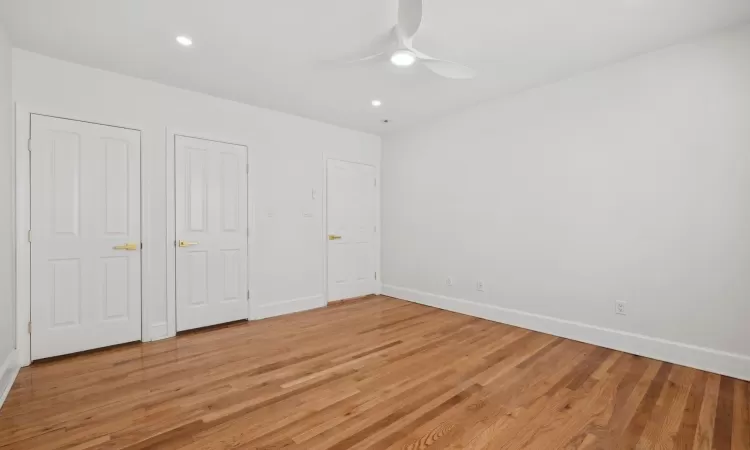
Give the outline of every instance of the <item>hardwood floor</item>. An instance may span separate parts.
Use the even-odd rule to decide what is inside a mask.
[[[309,312],[180,336],[176,339],[134,345],[38,364],[22,370],[0,415],[0,447],[16,449],[172,449],[374,449],[652,449],[750,450],[750,388],[747,382],[384,297],[371,297]]]

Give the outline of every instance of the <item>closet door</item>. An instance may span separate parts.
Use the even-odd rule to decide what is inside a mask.
[[[328,302],[362,296],[374,293],[376,289],[375,229],[376,223],[376,197],[375,168],[367,165],[328,159],[327,166],[328,285]]]
[[[176,302],[177,332],[249,318],[247,262],[248,257],[247,186],[247,147],[213,141],[177,136],[175,144],[175,190],[176,212]]]
[[[31,354],[33,360],[141,340],[141,265],[140,192],[140,131],[43,116],[31,115]]]

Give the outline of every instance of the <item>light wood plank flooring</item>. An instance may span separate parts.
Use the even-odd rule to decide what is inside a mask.
[[[372,297],[337,304],[328,308],[256,322],[238,324],[148,344],[138,344],[37,364],[22,370],[0,415],[0,447],[16,449],[148,449],[369,449],[661,449],[750,450],[750,389],[747,382],[384,297]]]

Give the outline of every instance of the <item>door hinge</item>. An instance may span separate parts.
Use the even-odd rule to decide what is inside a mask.
[[[29,138],[27,148],[28,152],[31,152],[32,150],[32,142],[31,138]]]
[[[374,186],[377,187],[377,179],[374,179]]]
[[[375,272],[375,280],[377,280],[377,272]]]
[[[140,248],[143,249],[143,242],[140,243]]]
[[[247,293],[247,298],[249,301],[250,297],[250,290],[248,290]]]
[[[30,322],[32,321],[28,322],[28,333],[31,334],[32,332],[32,322]]]
[[[249,238],[250,235],[249,226],[246,230],[246,236]]]
[[[28,242],[31,243],[32,241],[32,231],[30,230],[28,230]]]
[[[249,174],[249,163],[247,163],[246,166],[246,173]]]

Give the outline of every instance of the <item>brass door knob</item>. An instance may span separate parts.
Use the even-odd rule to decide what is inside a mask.
[[[125,243],[127,244],[115,246],[114,249],[117,250],[121,250],[134,251],[138,249],[138,244],[136,243]]]

